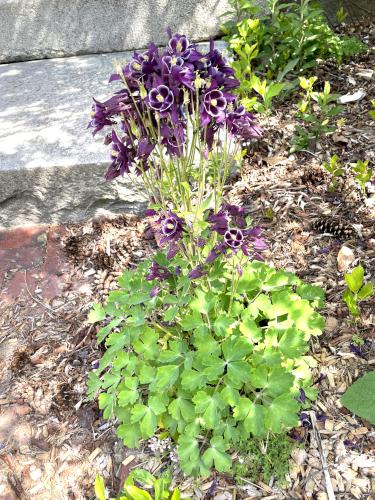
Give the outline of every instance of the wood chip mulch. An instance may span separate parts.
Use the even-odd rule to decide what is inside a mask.
[[[68,226],[64,243],[70,261],[69,278],[73,284],[81,275],[90,282],[88,296],[72,286],[52,301],[33,300],[32,296],[21,297],[17,304],[0,305],[0,498],[15,499],[61,500],[94,498],[93,482],[98,472],[105,476],[108,487],[114,492],[133,467],[140,465],[154,472],[171,466],[183,495],[198,499],[211,498],[218,500],[242,498],[331,500],[331,490],[337,500],[369,500],[375,498],[375,431],[372,425],[344,409],[339,401],[348,386],[361,375],[375,368],[375,298],[369,299],[361,304],[362,318],[356,323],[351,322],[341,296],[345,287],[343,275],[359,263],[363,264],[367,281],[375,278],[375,178],[368,186],[366,194],[360,193],[348,168],[349,163],[366,159],[375,171],[375,123],[368,115],[371,100],[375,99],[375,78],[363,77],[363,70],[375,68],[374,50],[375,34],[372,18],[348,27],[369,45],[369,51],[340,66],[325,61],[315,72],[322,81],[329,80],[334,91],[344,95],[362,88],[366,94],[362,100],[345,105],[339,130],[307,150],[290,156],[288,150],[294,124],[292,109],[298,97],[277,106],[272,117],[261,119],[265,138],[253,147],[240,174],[227,188],[227,200],[247,206],[256,223],[264,228],[270,247],[266,256],[267,262],[294,272],[307,282],[323,286],[326,292],[325,316],[327,323],[325,333],[311,343],[311,354],[317,363],[313,376],[320,393],[317,400],[291,435],[303,448],[296,448],[292,454],[286,488],[281,488],[272,481],[268,484],[250,479],[241,485],[222,475],[198,482],[181,477],[173,458],[173,446],[150,441],[137,451],[127,450],[116,437],[113,424],[103,421],[95,403],[85,403],[85,383],[87,374],[102,354],[95,341],[96,329],[86,324],[87,313],[93,302],[104,299],[125,267],[133,266],[153,250],[156,244],[147,222],[134,216],[120,215]],[[347,171],[345,178],[334,192],[327,190],[330,180],[321,163],[336,153]],[[362,345],[356,345],[352,337],[362,338]]]

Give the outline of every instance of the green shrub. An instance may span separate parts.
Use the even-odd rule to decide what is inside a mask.
[[[300,74],[305,73],[315,66],[319,60],[331,58],[339,62],[356,54],[364,51],[368,47],[355,38],[337,35],[328,25],[322,8],[310,0],[303,0],[285,3],[278,0],[267,0],[268,12],[264,15],[259,15],[259,10],[249,0],[231,0],[233,10],[231,14],[236,13],[237,22],[229,21],[223,28],[225,37],[234,56],[233,67],[241,84],[238,91],[242,98],[248,97],[252,93],[251,78],[253,72],[264,75],[268,79],[278,82],[283,82],[288,74],[294,78]]]
[[[255,261],[245,267],[241,276],[233,275],[232,266],[216,261],[206,279],[195,283],[193,289],[182,259],[168,260],[160,253],[155,260],[170,270],[181,265],[181,275],[169,279],[156,297],[149,296],[153,286],[146,278],[149,262],[143,262],[135,272],[126,271],[119,281],[121,289],[110,293],[107,304],[103,307],[96,307],[90,318],[92,322],[106,318],[106,324],[98,333],[98,343],[105,343],[106,350],[97,369],[89,374],[89,395],[92,399],[99,391],[99,405],[106,419],[117,417],[119,424],[117,434],[129,448],[137,447],[140,440],[150,438],[160,429],[166,430],[177,443],[181,468],[186,474],[208,476],[212,467],[219,471],[229,471],[232,467],[230,451],[242,441],[255,437],[262,438],[269,432],[281,433],[297,424],[299,411],[305,398],[314,399],[317,393],[312,384],[310,367],[315,365],[313,358],[305,356],[311,335],[320,335],[325,321],[314,309],[322,306],[323,292],[319,287],[303,285],[297,277],[285,271],[277,271],[263,263]]]

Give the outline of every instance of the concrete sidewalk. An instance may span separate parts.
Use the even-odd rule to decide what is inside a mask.
[[[140,189],[126,178],[109,182],[103,179],[109,160],[109,148],[103,144],[103,134],[93,138],[87,126],[89,120],[93,95],[100,100],[110,95],[116,88],[117,82],[108,85],[108,78],[117,63],[128,60],[133,52],[118,53],[45,60],[0,65],[1,106],[0,111],[0,227],[42,223],[69,222],[94,216],[104,210],[115,213],[124,212],[138,212],[145,207],[146,199]],[[208,43],[199,44],[202,51],[207,50]],[[226,47],[222,41],[216,44],[222,50]]]

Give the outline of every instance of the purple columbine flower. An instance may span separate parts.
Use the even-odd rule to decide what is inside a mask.
[[[256,124],[254,115],[246,111],[246,109],[242,106],[240,106],[231,112],[227,114],[226,120],[227,126],[230,133],[236,136],[239,136],[246,140],[249,140],[253,138],[260,138],[262,135],[262,131],[258,125]]]
[[[174,101],[174,96],[172,91],[165,85],[160,85],[151,90],[148,97],[148,102],[151,108],[160,112],[164,112],[168,110],[172,105]]]
[[[163,235],[160,241],[161,245],[165,242],[174,242],[180,239],[184,230],[184,220],[176,215],[170,209],[167,217],[160,220],[161,226],[161,231]]]
[[[124,138],[125,142],[119,139],[115,131],[112,131],[112,145],[111,156],[112,162],[108,169],[106,176],[106,180],[111,180],[119,176],[130,172],[130,166],[132,165],[134,157],[134,151],[126,137]]]
[[[162,289],[158,286],[154,286],[150,292],[150,297],[153,298],[158,295],[161,290]]]
[[[193,47],[185,35],[174,34],[170,39],[168,43],[168,52],[181,58],[185,60],[189,59]]]
[[[153,261],[145,280],[150,281],[155,280],[155,279],[159,281],[164,281],[169,278],[171,274],[167,268],[158,264],[156,261]]]
[[[176,67],[180,67],[184,66],[185,62],[183,58],[175,55],[166,55],[161,58],[161,61],[164,69],[169,73],[171,73],[173,68]]]
[[[201,124],[204,126],[210,122],[214,117],[217,123],[223,122],[225,119],[225,111],[227,104],[227,100],[222,91],[215,89],[206,93],[203,98],[203,104],[201,108]]]
[[[203,269],[202,265],[199,265],[191,271],[189,272],[188,277],[190,279],[197,279],[207,274]]]

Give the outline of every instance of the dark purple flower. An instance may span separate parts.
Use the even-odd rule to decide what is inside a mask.
[[[177,276],[181,275],[181,268],[180,266],[176,266],[175,269],[175,273]]]
[[[321,413],[319,413],[316,415],[316,419],[321,422],[325,422],[327,420],[327,416]]]
[[[165,242],[174,242],[180,239],[184,230],[184,220],[176,215],[170,209],[167,217],[160,220],[161,226],[161,231],[163,235],[160,241],[161,245]]]
[[[127,90],[121,90],[112,97],[104,102],[99,102],[95,98],[92,106],[91,119],[87,128],[93,128],[93,136],[106,125],[112,125],[115,123],[111,117],[127,110],[130,106],[129,95]]]
[[[300,415],[300,420],[303,427],[311,428],[312,426],[310,420],[310,418],[308,414],[304,412],[301,412]]]
[[[193,47],[185,35],[174,34],[170,39],[168,43],[168,52],[185,60],[189,59]]]
[[[299,400],[301,403],[305,403],[306,399],[306,395],[304,389],[300,388],[299,391]]]
[[[156,261],[153,261],[146,277],[146,280],[151,281],[153,280],[164,281],[169,278],[171,274],[167,268],[158,264]]]
[[[128,138],[124,138],[125,142],[118,138],[117,134],[112,130],[112,145],[111,156],[112,162],[107,171],[106,176],[106,180],[111,180],[119,176],[130,172],[130,166],[132,165],[134,158],[134,150],[128,142]]]
[[[154,286],[156,287],[153,287],[150,293],[150,297],[153,298],[158,295],[161,290],[162,289],[158,286]]]
[[[349,346],[349,351],[353,353],[360,357],[363,357],[363,355],[362,351],[360,347],[356,345],[351,343]]]
[[[227,101],[223,93],[219,90],[214,89],[206,93],[203,98],[203,104],[201,108],[201,124],[204,126],[210,122],[212,118],[215,118],[216,122],[219,123],[225,120],[225,110],[227,105]]]
[[[160,85],[151,90],[148,97],[148,102],[151,108],[160,112],[164,112],[168,110],[172,105],[174,101],[174,96],[172,91],[165,85]]]
[[[246,227],[246,223],[245,218],[246,212],[244,208],[236,205],[224,204],[216,214],[211,214],[206,220],[212,224],[211,229],[217,232],[222,235],[229,229],[230,225],[234,225],[242,229]]]
[[[148,209],[144,212],[144,216],[149,217],[151,217],[157,215],[157,211],[153,209]]]
[[[347,447],[351,449],[360,449],[360,446],[355,443],[352,441],[348,439],[347,439],[343,441],[343,444]]]
[[[199,265],[191,271],[189,272],[188,277],[190,279],[197,279],[205,275],[206,273],[201,265]]]
[[[176,67],[180,67],[184,66],[185,60],[181,57],[180,57],[173,55],[166,55],[161,58],[161,61],[164,69],[169,73],[171,73],[173,68]]]
[[[229,132],[235,136],[239,136],[245,140],[249,140],[253,138],[259,138],[262,136],[262,132],[259,126],[255,122],[255,117],[251,113],[247,112],[243,106],[240,106],[228,114],[226,118],[226,122]]]

